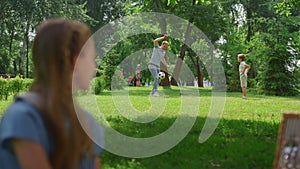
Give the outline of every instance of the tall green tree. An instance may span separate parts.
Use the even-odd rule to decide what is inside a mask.
[[[2,0],[0,6],[1,11],[0,14],[0,26],[1,24],[0,33],[1,37],[0,44],[0,55],[1,57],[0,68],[1,66],[0,73],[21,74],[25,74],[26,77],[31,76],[32,72],[30,60],[31,55],[30,51],[31,45],[34,35],[34,31],[36,27],[40,23],[44,20],[49,18],[60,17],[75,19],[80,20],[84,22],[89,22],[93,19],[87,15],[84,6],[86,4],[79,4],[74,0],[67,0],[63,1],[55,0],[50,1],[44,0],[29,0],[25,1],[19,0]]]
[[[300,43],[297,40],[297,35],[299,39],[299,30],[295,32],[295,27],[299,27],[299,23],[300,22],[296,23],[295,18],[282,16],[277,16],[277,18],[273,20],[268,20],[269,28],[268,32],[257,33],[254,41],[258,41],[263,44],[263,48],[259,48],[257,45],[253,46],[254,50],[261,51],[258,62],[259,62],[259,70],[261,71],[258,78],[260,87],[263,91],[263,93],[271,95],[287,96],[294,95],[298,94],[297,89],[297,81],[296,77],[294,73],[295,69],[299,69],[295,62],[298,58],[292,53],[288,50],[289,48],[288,43]]]
[[[124,11],[124,8],[126,0],[80,0],[87,3],[86,4],[87,15],[94,19],[94,22],[91,23],[91,27],[94,32],[95,32],[102,27],[110,22],[120,18],[124,16],[126,11]]]
[[[171,51],[179,55],[175,68],[173,72],[171,83],[173,85],[177,85],[178,77],[181,70],[181,66],[182,62],[186,59],[190,59],[195,64],[191,64],[195,70],[199,69],[200,66],[202,70],[204,68],[200,65],[201,61],[200,60],[196,62],[197,59],[201,59],[201,57],[197,57],[194,54],[192,59],[191,57],[187,58],[185,57],[187,48],[189,44],[187,42],[191,40],[190,35],[190,31],[191,27],[198,27],[211,41],[213,43],[219,39],[222,34],[221,32],[225,29],[224,21],[228,18],[226,13],[222,6],[221,1],[215,0],[204,1],[202,0],[179,1],[175,0],[147,1],[136,0],[136,5],[132,11],[136,12],[137,10],[142,11],[151,11],[167,13],[173,14],[187,20],[190,24],[185,27],[187,28],[181,28],[187,30],[181,33],[185,35],[184,39],[186,42],[182,42],[179,47],[177,46]],[[172,31],[167,22],[157,17],[157,20],[161,29],[161,33],[165,32],[165,30]],[[203,81],[203,74],[197,75],[198,73],[202,73],[203,71],[194,71],[200,82],[200,86],[203,86],[201,82]]]
[[[230,91],[239,91],[240,89],[238,81],[238,64],[236,57],[238,53],[249,53],[245,60],[252,66],[249,77],[250,87],[257,87],[258,84],[264,93],[275,95],[296,95],[295,80],[295,76],[291,68],[297,68],[294,64],[296,58],[291,53],[287,51],[288,47],[289,39],[292,38],[295,45],[300,41],[295,39],[295,33],[299,31],[299,14],[296,12],[287,17],[282,16],[277,14],[274,8],[274,1],[259,1],[255,0],[245,1],[242,0],[233,2],[231,5],[232,20],[230,22],[231,27],[227,27],[227,30],[223,36],[224,40],[220,48],[222,52],[224,66],[226,70],[228,89]],[[295,47],[295,51],[300,51]]]

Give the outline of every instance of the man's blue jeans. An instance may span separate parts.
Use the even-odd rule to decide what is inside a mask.
[[[153,87],[151,93],[151,94],[155,94],[153,93],[158,92],[158,88],[159,82],[158,73],[160,72],[160,68],[152,65],[149,65],[148,68],[152,75],[154,79]]]

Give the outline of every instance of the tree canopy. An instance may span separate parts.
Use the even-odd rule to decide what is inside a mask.
[[[98,75],[104,79],[106,88],[111,88],[111,80],[116,71],[124,72],[125,79],[134,71],[132,67],[139,63],[144,67],[142,80],[145,84],[151,81],[151,76],[146,67],[150,58],[153,39],[165,33],[173,34],[177,28],[171,25],[169,19],[155,17],[148,19],[153,21],[152,28],[142,20],[138,23],[141,29],[151,30],[152,33],[146,33],[130,36],[116,43],[115,39],[123,35],[125,30],[121,30],[122,24],[120,18],[145,12],[163,13],[176,16],[191,23],[181,27],[183,40],[170,36],[168,40],[170,44],[168,61],[172,67],[165,73],[173,78],[167,79],[161,84],[165,86],[178,85],[178,79],[192,85],[197,78],[199,87],[203,87],[203,80],[214,82],[212,71],[213,67],[205,66],[210,61],[205,58],[216,59],[220,59],[223,67],[226,78],[227,91],[239,91],[237,54],[242,53],[247,53],[246,61],[251,67],[249,74],[250,87],[264,94],[277,95],[298,95],[300,84],[299,58],[300,36],[300,6],[297,0],[234,0],[230,1],[224,0],[188,0],[184,1],[174,0],[76,0],[66,0],[62,1],[56,0],[49,1],[43,0],[3,0],[0,4],[0,74],[20,74],[29,78],[33,77],[33,70],[31,60],[31,49],[32,41],[35,35],[34,29],[42,21],[49,18],[60,17],[76,19],[87,23],[95,33],[107,24],[119,26],[115,30],[115,34],[104,33],[105,41],[100,50],[106,55],[98,59],[99,65]],[[187,65],[195,76],[189,80],[179,76],[180,72],[185,71],[181,66],[181,62]],[[202,31],[206,41],[197,40],[192,28],[197,28]],[[127,63],[126,57],[135,54],[139,55],[138,59]],[[200,52],[193,50],[193,46],[189,46],[189,41],[197,42]]]

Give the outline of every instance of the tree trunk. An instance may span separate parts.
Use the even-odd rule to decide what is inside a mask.
[[[198,87],[204,87],[203,82],[203,74],[202,67],[200,61],[200,57],[198,56],[196,57],[196,61],[194,60],[192,55],[189,55],[191,60],[197,71],[197,78],[198,82],[197,80]]]
[[[171,85],[177,86],[178,85],[177,83],[179,80],[180,71],[182,66],[182,63],[184,59],[187,48],[186,42],[190,37],[191,23],[188,23],[187,32],[186,30],[185,38],[185,42],[182,46],[181,48],[180,55],[176,62],[176,66],[175,66],[171,80]]]
[[[202,66],[200,62],[199,57],[197,57],[197,75],[198,83],[198,87],[204,87],[203,82],[203,75]]]
[[[26,39],[26,45],[27,43],[26,48],[27,46],[26,51],[26,78],[29,78],[29,55],[28,57],[29,53],[29,44],[28,46],[29,42],[29,39],[27,34]]]
[[[9,68],[10,62],[9,64],[11,57],[12,59],[12,47],[13,41],[14,37],[13,39],[14,33],[14,27],[12,27],[10,34],[9,48],[9,52],[8,56],[9,57],[5,56],[5,62],[8,66],[6,70],[6,71],[10,69]],[[13,73],[16,74],[16,72]],[[9,72],[4,72],[7,73]]]
[[[181,48],[180,55],[176,62],[176,63],[171,80],[171,85],[178,86],[177,82],[179,81],[179,77],[181,68],[182,67],[182,63],[184,59],[187,48],[187,45],[190,39],[191,29],[191,24],[194,20],[194,16],[196,15],[192,15],[189,21],[186,32],[185,33],[185,39],[184,43]],[[197,5],[196,4],[196,0],[193,0],[193,6]]]
[[[23,44],[22,50],[20,55],[19,66],[19,73],[22,77],[24,74],[24,67],[23,69],[24,63],[24,58],[27,51],[25,50],[29,47],[27,47],[28,35],[30,26],[30,22],[28,19],[27,23],[26,28],[24,35]]]

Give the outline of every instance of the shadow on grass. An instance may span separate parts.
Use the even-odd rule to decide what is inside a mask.
[[[201,144],[198,141],[199,135],[204,123],[205,119],[198,117],[193,127],[185,138],[177,145],[165,153],[152,157],[137,159],[122,157],[110,153],[105,150],[101,157],[102,159],[103,169],[174,169],[207,169],[211,168],[234,169],[268,169],[272,168],[273,161],[275,154],[278,131],[279,124],[275,123],[269,123],[256,121],[234,120],[230,120],[222,119],[214,133],[205,143]],[[115,129],[129,136],[136,137],[149,137],[160,133],[166,130],[174,122],[176,118],[160,118],[150,123],[143,124],[122,120],[120,116],[116,118],[111,118],[108,120]]]

